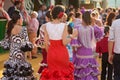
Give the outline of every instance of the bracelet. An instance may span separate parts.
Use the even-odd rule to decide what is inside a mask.
[[[72,35],[68,35],[67,38],[71,38],[72,40]]]
[[[68,34],[67,38],[71,38]]]

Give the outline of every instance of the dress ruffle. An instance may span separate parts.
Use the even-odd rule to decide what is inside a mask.
[[[79,69],[80,68],[87,68],[89,66],[94,67],[98,67],[99,66],[94,58],[89,58],[87,59],[76,59],[74,62],[74,64],[75,68]]]
[[[94,58],[88,58],[86,59],[76,59],[74,62],[75,71],[74,72],[75,80],[80,80],[78,79],[83,80],[98,80],[97,77],[100,73],[99,74],[98,68],[97,70],[98,65]]]
[[[87,77],[81,78],[83,79],[77,78],[75,76],[75,80],[97,80],[99,79],[95,76],[88,75]]]
[[[70,67],[65,70],[64,69],[62,70],[57,69],[51,70],[50,70],[47,68],[43,70],[40,80],[74,80],[73,72],[74,68],[72,63],[70,63],[69,66]]]
[[[24,80],[35,80],[35,78],[32,73],[33,73],[32,67],[31,64],[23,60],[24,61],[17,60],[17,59],[12,60],[14,59],[12,59],[7,60],[4,64],[5,71],[4,69],[3,74],[4,76],[0,79],[3,80],[19,80],[17,79]],[[15,62],[14,60],[15,60],[17,61]]]
[[[103,37],[104,29],[103,31],[100,29],[101,28],[95,25],[93,28],[94,28],[95,39],[96,38],[98,40],[102,38]]]
[[[77,39],[72,39],[72,41],[70,43],[71,46],[75,47],[79,47],[81,45],[79,44]]]
[[[40,64],[40,68],[39,68],[38,72],[40,75],[43,69],[44,71],[44,67],[45,69],[48,65],[47,64],[47,53],[45,49],[42,49],[42,55],[43,59]]]

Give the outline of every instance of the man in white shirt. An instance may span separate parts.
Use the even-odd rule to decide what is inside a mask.
[[[108,41],[109,41],[108,44],[109,53],[109,57],[108,61],[112,64],[113,64],[114,70],[114,80],[120,80],[120,19],[116,19],[118,20],[113,21],[110,31],[110,33]],[[113,53],[114,51],[114,55]]]

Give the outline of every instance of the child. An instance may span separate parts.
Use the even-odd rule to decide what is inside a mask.
[[[103,39],[100,40],[97,44],[96,48],[96,52],[101,53],[102,53],[102,69],[101,76],[101,80],[106,80],[106,74],[107,76],[107,80],[112,80],[112,75],[113,67],[108,61],[108,41],[109,31],[109,27],[105,27],[104,30],[104,34],[105,34]],[[108,71],[107,69],[108,67]]]
[[[72,17],[72,22],[74,23],[73,34],[72,32],[73,35],[76,34],[78,27],[79,29],[79,25],[81,25],[82,21],[81,16],[82,18],[82,14],[80,12],[76,12],[74,17]],[[76,57],[76,53],[77,47],[79,47],[78,43],[77,42],[77,37],[74,37],[71,42],[72,43],[70,43],[72,47],[72,52],[73,50],[72,54],[73,52],[73,57],[72,61],[74,64],[74,61]]]
[[[72,61],[73,53],[72,47],[69,42],[67,45],[67,47],[69,54],[69,60]],[[72,35],[73,31],[74,24],[71,22],[68,24],[68,34],[71,35]]]
[[[66,23],[68,26],[68,33],[70,36],[73,32],[74,23],[71,21],[69,20],[67,23],[67,14],[65,12],[61,20],[61,22]],[[70,43],[69,42],[66,46],[68,50],[69,56],[69,60],[72,61],[73,53],[72,48]]]
[[[82,22],[82,14],[80,12],[76,12],[75,15],[75,20],[72,22],[74,22],[74,26],[80,25]]]

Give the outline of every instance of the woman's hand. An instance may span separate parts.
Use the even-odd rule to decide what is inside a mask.
[[[11,20],[11,19],[8,14],[4,9],[3,7],[4,5],[4,0],[1,0],[0,3],[0,12],[2,12],[2,14],[8,21]]]
[[[0,8],[3,8],[4,4],[4,0],[0,0]]]
[[[0,12],[3,12],[3,8],[1,6],[0,8]]]
[[[109,55],[108,60],[109,63],[112,64],[113,64],[113,55]]]
[[[0,11],[3,12],[5,10],[3,8],[4,4],[4,0],[0,0]]]

